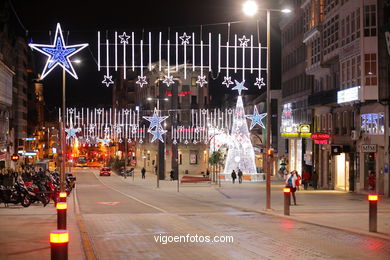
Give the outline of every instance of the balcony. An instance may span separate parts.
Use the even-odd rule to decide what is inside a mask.
[[[303,38],[303,43],[305,44],[307,43],[315,37],[320,36],[320,33],[321,25],[317,25],[313,27],[306,32],[304,33]]]

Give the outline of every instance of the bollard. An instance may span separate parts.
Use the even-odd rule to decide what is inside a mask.
[[[369,208],[369,231],[372,232],[377,232],[377,209],[378,195],[374,194],[370,194],[369,196],[368,194]]]
[[[284,196],[284,215],[290,215],[290,197],[291,189],[286,187],[287,188],[283,188]]]
[[[66,192],[60,192],[59,195],[59,202],[66,202],[67,194]]]
[[[65,202],[58,202],[56,206],[57,210],[57,228],[60,230],[65,230],[67,225],[67,218],[66,220],[67,214],[67,203]]]
[[[50,233],[51,258],[51,260],[67,260],[68,258],[68,251],[69,235],[68,230],[55,230]]]

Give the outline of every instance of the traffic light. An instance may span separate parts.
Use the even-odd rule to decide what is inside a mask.
[[[19,155],[15,154],[14,153],[11,157],[11,160],[14,161],[18,161],[19,159]]]

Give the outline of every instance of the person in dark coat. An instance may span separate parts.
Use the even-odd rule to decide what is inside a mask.
[[[144,167],[141,169],[142,179],[145,179],[145,175],[146,171]]]
[[[235,179],[237,178],[236,172],[233,170],[231,174],[233,185],[235,183]]]
[[[317,190],[318,179],[318,175],[316,171],[314,170],[311,176],[311,179],[312,185],[315,191],[316,190]]]
[[[238,171],[238,180],[241,185],[242,181],[243,174],[240,168]]]
[[[173,181],[174,179],[174,172],[173,168],[170,172],[170,180]]]

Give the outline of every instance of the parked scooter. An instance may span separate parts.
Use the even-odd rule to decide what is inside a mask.
[[[8,189],[3,186],[0,186],[0,202],[4,202],[6,208],[8,205],[10,203],[16,204],[20,203],[24,207],[28,207],[32,203],[31,200],[31,196],[34,195],[30,193],[25,185],[25,184],[22,179],[19,176],[16,182],[11,189]]]

